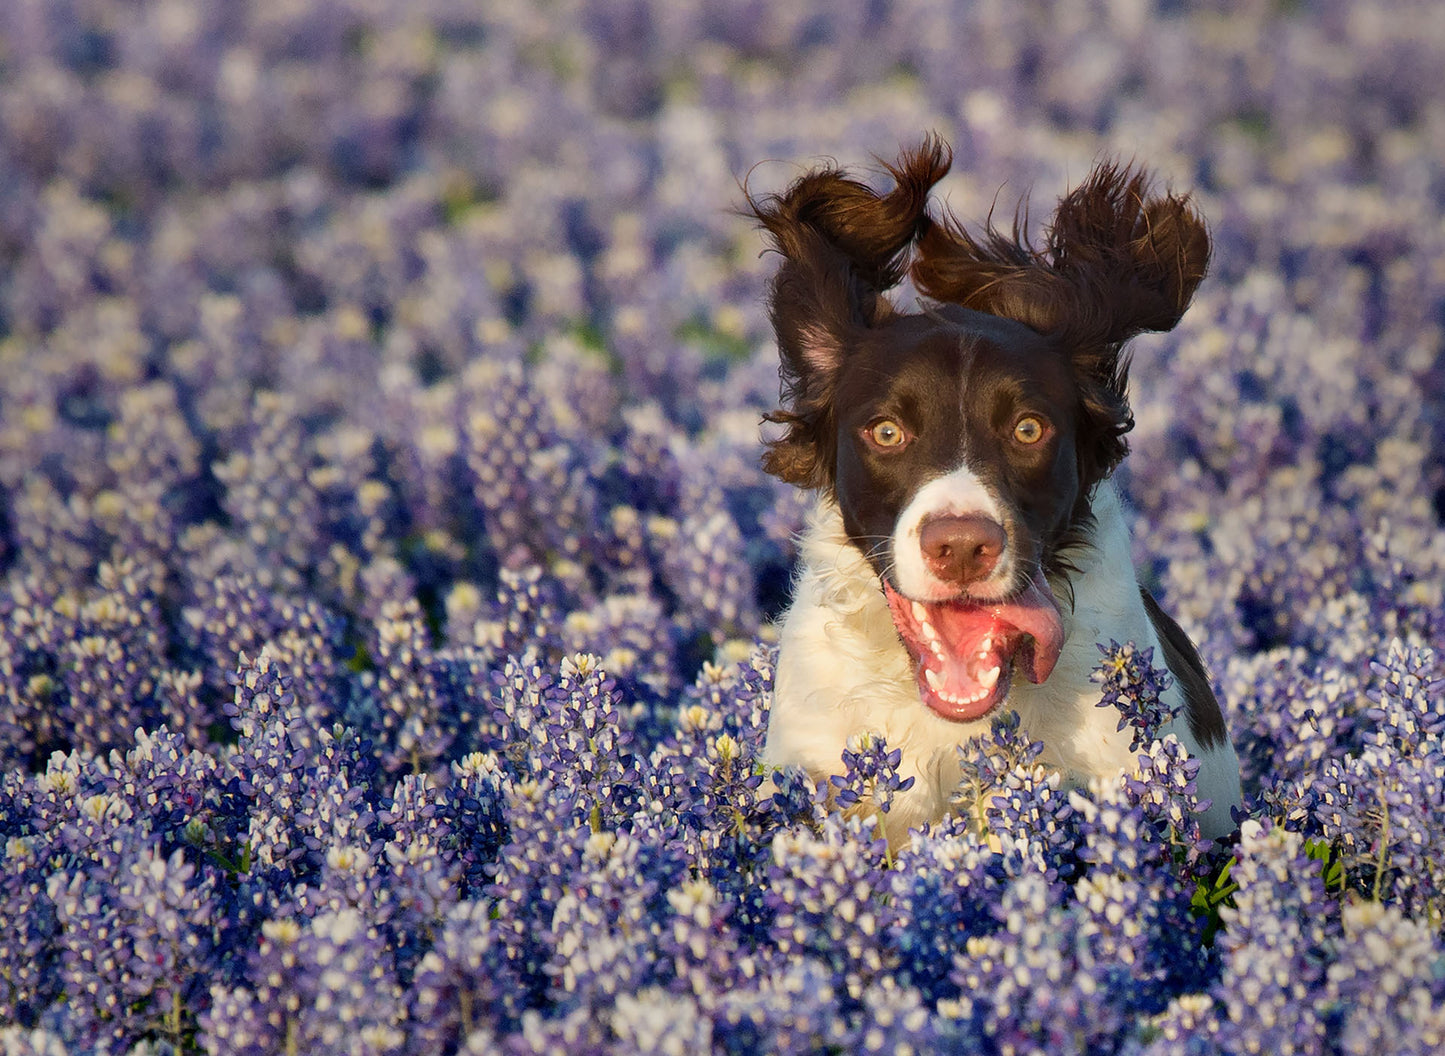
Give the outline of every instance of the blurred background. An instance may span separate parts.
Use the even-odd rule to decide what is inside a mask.
[[[45,744],[124,741],[138,718],[169,714],[201,737],[218,704],[237,655],[296,627],[298,598],[319,609],[304,625],[334,628],[335,660],[363,668],[381,599],[410,600],[437,644],[505,651],[526,641],[594,651],[659,690],[674,686],[720,649],[739,656],[781,608],[805,499],[758,471],[759,417],[777,400],[776,357],[761,298],[772,265],[741,205],[826,159],[881,178],[880,159],[936,130],[957,152],[939,197],[964,221],[1008,220],[1026,195],[1039,216],[1100,157],[1134,159],[1198,201],[1217,242],[1212,273],[1178,331],[1136,343],[1134,455],[1122,478],[1140,516],[1139,559],[1235,698],[1257,696],[1261,670],[1336,660],[1358,668],[1385,634],[1439,640],[1445,299],[1445,24],[1434,2],[877,0],[9,0],[0,11],[0,561],[13,613],[54,609],[51,628],[16,639],[8,677],[13,755],[33,760]],[[145,585],[148,637],[125,646],[154,677],[121,693],[123,715],[99,733],[61,676],[67,639],[111,636],[119,624],[94,608],[119,560]],[[163,674],[201,680],[200,703],[163,703]],[[80,716],[74,729],[35,718],[42,689]],[[265,619],[223,621],[241,597]]]

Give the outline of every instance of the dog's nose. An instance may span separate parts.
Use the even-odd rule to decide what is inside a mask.
[[[921,549],[929,570],[942,581],[962,586],[987,578],[995,568],[1006,543],[1006,536],[1001,525],[989,518],[977,515],[950,515],[935,516],[923,522],[920,532]]]

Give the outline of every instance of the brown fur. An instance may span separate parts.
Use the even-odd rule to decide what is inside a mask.
[[[989,223],[977,238],[952,215],[922,225],[911,275],[919,289],[933,298],[1014,319],[1039,332],[1054,335],[1069,351],[1080,393],[1079,477],[1082,484],[1080,503],[1064,535],[1054,542],[1055,563],[1064,572],[1070,567],[1068,551],[1084,539],[1091,524],[1086,500],[1094,484],[1110,475],[1128,452],[1126,436],[1135,423],[1128,402],[1128,357],[1121,352],[1126,340],[1146,330],[1169,330],[1177,324],[1208,268],[1211,247],[1207,228],[1187,196],[1150,196],[1146,172],[1107,163],[1099,165],[1085,183],[1061,198],[1042,248],[1033,248],[1018,215],[1007,235]]]
[[[851,335],[861,328],[875,326],[894,313],[883,293],[898,283],[907,271],[909,249],[926,217],[927,193],[951,166],[951,150],[936,137],[927,137],[916,149],[903,151],[896,164],[886,166],[896,182],[892,191],[881,195],[833,167],[805,174],[783,193],[748,201],[784,262],[773,281],[770,293],[771,314],[780,347],[783,408],[767,416],[767,420],[787,426],[784,435],[771,442],[763,463],[766,471],[800,487],[828,489],[835,441],[831,409],[832,384]]]
[[[1211,687],[1207,672],[1192,641],[1172,618],[1162,610],[1147,589],[1141,587],[1140,591],[1149,617],[1157,632],[1165,654],[1165,663],[1178,680],[1185,698],[1187,718],[1191,731],[1202,747],[1206,749],[1225,743],[1228,733],[1222,711]]]
[[[1146,330],[1169,330],[1177,324],[1208,267],[1211,243],[1203,221],[1185,196],[1149,197],[1146,173],[1106,163],[1095,168],[1088,181],[1061,199],[1042,249],[1032,247],[1017,217],[1009,235],[989,225],[975,238],[952,216],[923,225],[911,274],[919,289],[935,299],[1015,319],[1041,333],[1056,334],[1069,349],[1080,386],[1085,419],[1095,441],[1079,448],[1094,455],[1093,464],[1081,466],[1081,478],[1091,483],[1108,475],[1128,451],[1124,436],[1134,424],[1127,402],[1128,361],[1120,352],[1126,340]]]

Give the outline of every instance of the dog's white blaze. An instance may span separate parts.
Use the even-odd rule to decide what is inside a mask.
[[[938,579],[928,568],[921,547],[922,525],[931,517],[946,515],[964,516],[975,515],[987,517],[1003,526],[1001,505],[991,490],[964,465],[930,481],[918,490],[899,515],[892,537],[895,585],[905,597],[934,601],[955,597],[958,587]],[[1013,550],[1006,546],[992,575],[985,582],[971,586],[970,593],[977,597],[987,598],[1006,593],[1013,576]]]

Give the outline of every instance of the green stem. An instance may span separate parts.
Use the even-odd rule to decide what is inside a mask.
[[[1378,903],[1381,899],[1383,876],[1388,858],[1388,843],[1390,828],[1389,808],[1383,792],[1379,792],[1379,798],[1382,809],[1382,826],[1380,838],[1380,845],[1372,894],[1372,900]]]

